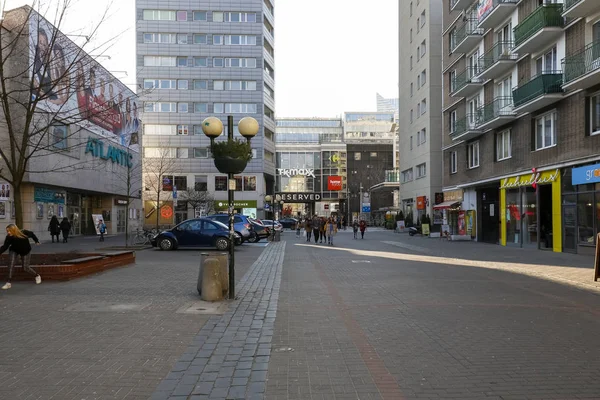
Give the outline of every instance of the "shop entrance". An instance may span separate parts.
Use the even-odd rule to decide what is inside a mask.
[[[538,215],[539,221],[539,235],[540,239],[539,244],[539,249],[553,251],[553,235],[552,194],[552,185],[541,185],[536,188],[539,192],[539,211]]]
[[[479,241],[486,243],[497,244],[499,243],[500,235],[500,213],[501,211],[499,205],[499,188],[495,187],[493,188],[485,188],[478,191],[478,200],[481,205],[480,222],[478,229],[479,235]]]
[[[117,208],[117,233],[125,233],[126,227],[127,210],[119,208],[118,210]]]
[[[69,216],[69,220],[71,224],[71,229],[70,234],[71,236],[80,235],[81,233],[81,214],[80,207],[70,206],[69,208],[68,206]]]

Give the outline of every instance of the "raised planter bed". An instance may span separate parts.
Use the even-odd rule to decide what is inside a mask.
[[[53,280],[56,281],[66,281],[102,271],[135,263],[135,252],[131,251],[118,251],[120,252],[76,253],[36,254],[32,254],[31,266],[42,276],[43,281]],[[20,264],[20,258],[18,258],[13,275],[13,280],[17,281],[24,280],[33,280],[31,275],[24,272]],[[0,258],[0,281],[7,278],[8,273],[7,269],[8,259],[8,255],[2,255]]]

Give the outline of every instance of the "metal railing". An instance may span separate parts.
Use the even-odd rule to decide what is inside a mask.
[[[458,136],[463,134],[468,131],[477,130],[480,123],[480,118],[481,116],[479,112],[474,114],[468,114],[463,118],[456,121],[454,131],[451,130],[450,133],[451,136]]]
[[[483,35],[484,31],[482,28],[477,28],[478,20],[475,18],[468,18],[463,24],[457,27],[454,33],[454,41],[451,50],[452,52],[467,36],[474,35]]]
[[[560,93],[563,91],[561,86],[562,84],[563,76],[562,71],[547,71],[535,76],[529,81],[513,89],[513,99],[514,107],[518,107],[542,95],[552,93]]]
[[[385,173],[385,182],[391,182],[393,183],[400,182],[400,173],[398,169],[393,169],[391,170],[386,170]]]
[[[563,79],[565,84],[566,84],[592,71],[600,69],[600,39],[585,46],[583,50],[570,56],[565,57],[562,61],[562,65],[564,73]]]
[[[512,48],[514,48],[514,41],[500,41],[495,43],[493,47],[483,54],[479,59],[479,64],[480,68],[479,73],[482,73],[501,60],[517,60],[517,55],[512,53]]]
[[[507,3],[514,4],[518,3],[519,0],[493,0],[491,7],[488,8],[483,14],[479,15],[479,20],[483,20],[484,19],[497,8],[498,5],[501,4]]]
[[[480,70],[480,66],[474,66],[472,67],[468,67],[460,73],[455,76],[452,84],[453,89],[453,93],[461,89],[465,86],[470,83],[476,83],[480,82],[476,79],[473,79],[479,74]]]
[[[564,3],[564,11],[566,11],[576,5],[582,1],[583,0],[565,0]]]
[[[530,38],[540,30],[546,27],[564,27],[564,19],[561,14],[563,8],[562,4],[548,4],[539,7],[519,24],[514,29],[515,46],[519,46]]]
[[[493,101],[482,106],[479,110],[481,117],[481,124],[486,123],[496,118],[504,116],[514,116],[513,107],[513,100],[512,96],[498,96]]]

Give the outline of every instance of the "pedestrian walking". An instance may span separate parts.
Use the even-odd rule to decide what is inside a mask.
[[[106,231],[106,226],[103,220],[99,220],[98,226],[98,230],[100,233],[100,242],[104,242],[104,235]]]
[[[0,288],[4,290],[10,289],[14,266],[19,255],[21,258],[23,269],[35,276],[35,283],[40,284],[42,280],[39,274],[30,267],[31,253],[31,245],[29,241],[30,238],[34,240],[37,246],[40,243],[37,237],[33,232],[26,230],[20,230],[15,224],[9,224],[6,229],[7,233],[4,243],[0,249],[0,254],[1,254],[8,250],[9,251],[8,274],[8,279],[4,286]]]
[[[311,241],[312,229],[312,221],[307,217],[306,216],[304,223],[304,225],[306,233],[307,242],[309,242]]]
[[[361,239],[364,239],[364,235],[367,227],[366,224],[367,223],[363,220],[361,220],[359,226],[360,231],[361,235]]]
[[[354,235],[354,239],[357,239],[357,235],[359,228],[359,224],[357,220],[354,220],[352,226]]]
[[[347,230],[347,226],[348,224],[346,219],[345,216],[342,216],[342,225],[345,232]]]
[[[50,232],[52,239],[52,243],[54,243],[54,238],[56,235],[56,243],[60,242],[59,241],[60,229],[60,224],[56,215],[53,215],[51,219],[48,227],[48,231]]]
[[[324,243],[324,239],[326,244],[326,236],[325,238],[326,232],[326,227],[327,221],[325,217],[321,217],[320,234],[320,243]]]
[[[312,221],[312,225],[315,243],[319,243],[318,242],[320,238],[321,226],[322,222],[320,218],[315,214],[315,215]]]
[[[295,227],[296,229],[296,237],[297,239],[300,238],[301,234],[301,225],[302,225],[300,220],[298,220]]]
[[[341,230],[342,224],[341,218],[337,217],[336,216],[337,229],[340,230]]]
[[[333,246],[333,238],[338,231],[338,224],[331,218],[330,218],[326,225],[326,231],[327,241],[328,245]]]
[[[60,224],[60,229],[62,233],[63,239],[63,243],[67,243],[69,234],[70,233],[71,225],[67,217],[64,217]]]

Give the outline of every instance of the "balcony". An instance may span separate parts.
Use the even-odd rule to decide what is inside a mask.
[[[480,2],[480,4],[477,11],[479,19],[479,27],[486,29],[494,28],[510,16],[510,15],[515,9],[519,0],[491,0],[493,1]]]
[[[480,120],[479,128],[483,131],[494,129],[510,122],[516,118],[516,114],[513,109],[513,97],[500,96],[495,98],[493,101],[479,108]]]
[[[516,63],[517,54],[513,53],[512,49],[514,46],[514,42],[510,41],[504,41],[500,42],[497,42],[492,48],[482,55],[479,59],[480,70],[479,71],[478,78],[485,80],[497,78],[514,67]]]
[[[450,5],[451,11],[457,10],[461,10],[465,9],[469,6],[475,1],[473,0],[451,0],[451,4]]]
[[[466,69],[457,75],[454,79],[452,83],[452,87],[451,96],[456,97],[467,97],[473,94],[479,90],[483,87],[483,80],[478,78],[475,74],[479,72],[479,67],[467,67]]]
[[[514,29],[515,46],[513,52],[523,55],[527,53],[538,51],[554,41],[563,33],[564,19],[561,14],[562,10],[562,4],[550,4],[539,7],[519,24]]]
[[[400,182],[400,173],[398,169],[393,169],[391,170],[385,170],[385,182],[398,183]]]
[[[468,114],[464,119],[458,120],[455,124],[454,131],[451,127],[450,137],[453,141],[464,140],[469,140],[480,136],[484,133],[478,128],[479,118],[479,114]]]
[[[564,0],[564,6],[563,17],[567,18],[571,18],[586,17],[594,14],[600,10],[600,3],[596,0]]]
[[[451,52],[465,53],[473,48],[482,40],[483,34],[483,29],[477,27],[477,19],[471,19],[466,20],[462,25],[458,26],[453,34],[454,36],[451,48]]]
[[[563,98],[562,80],[563,78],[562,71],[548,71],[534,77],[528,82],[521,85],[513,89],[513,95],[514,111],[518,114],[531,112],[542,108],[558,101]]]
[[[582,51],[566,57],[562,61],[562,65],[564,73],[563,80],[563,89],[568,90],[573,90],[591,87],[600,83],[600,40],[588,44]]]

